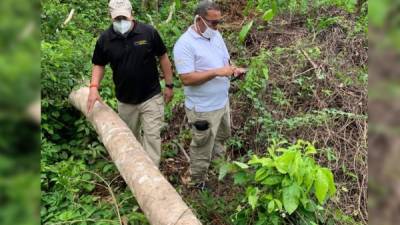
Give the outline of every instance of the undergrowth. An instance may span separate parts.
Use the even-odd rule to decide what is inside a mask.
[[[229,141],[227,160],[216,162],[210,170],[209,191],[193,192],[186,189],[189,162],[181,151],[187,151],[191,136],[184,113],[182,83],[175,77],[175,97],[165,111],[167,126],[163,133],[163,150],[161,170],[204,224],[364,224],[368,221],[366,205],[366,88],[368,81],[367,46],[368,19],[366,13],[366,4],[358,6],[355,1],[283,1],[267,0],[237,1],[221,1],[225,22],[220,29],[226,41],[234,62],[249,69],[245,79],[231,84],[230,96],[233,133]],[[72,1],[48,0],[43,2],[42,23],[42,123],[41,128],[42,144],[41,177],[42,196],[41,217],[42,224],[72,223],[81,224],[148,224],[137,203],[113,164],[89,123],[68,103],[67,98],[73,87],[90,79],[91,55],[98,35],[110,25],[106,1]],[[132,1],[136,19],[153,25],[159,30],[170,55],[174,43],[193,21],[192,13],[197,1],[176,1],[162,1],[158,10],[141,10],[140,1]],[[109,68],[100,87],[103,100],[115,109],[117,104]],[[76,12],[71,22],[64,26],[63,21],[73,7]],[[220,170],[231,173],[223,179]],[[273,140],[287,140],[287,143],[276,144]],[[167,19],[172,12],[172,19]]]

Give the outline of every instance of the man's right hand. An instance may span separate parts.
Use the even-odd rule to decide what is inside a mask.
[[[96,101],[100,101],[100,102],[102,101],[97,88],[95,87],[91,87],[90,90],[87,103],[87,112],[89,113],[91,112]]]
[[[221,68],[220,68],[215,71],[217,76],[230,76],[234,73],[235,67],[230,66],[228,65],[229,66],[225,66]]]

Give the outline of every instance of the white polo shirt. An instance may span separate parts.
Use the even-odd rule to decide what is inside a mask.
[[[192,72],[200,72],[223,67],[229,64],[230,57],[228,51],[221,34],[219,32],[209,40],[201,36],[192,29],[190,26],[189,29],[179,38],[174,47],[173,52],[175,64],[177,71],[180,75]],[[229,79],[226,77],[216,77],[200,85],[192,86],[184,86],[185,102],[186,107],[197,112],[208,112],[217,110],[222,108],[228,103],[228,94],[230,83]]]

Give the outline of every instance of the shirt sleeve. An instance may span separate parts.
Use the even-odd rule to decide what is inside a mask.
[[[104,50],[104,46],[102,41],[101,38],[99,38],[96,43],[94,51],[92,58],[92,63],[96,65],[106,66],[109,62],[107,55]]]
[[[173,51],[175,66],[178,73],[179,74],[184,74],[188,73],[196,71],[195,70],[195,57],[194,53],[190,48],[190,47],[187,43],[178,41],[175,46]]]
[[[228,57],[226,58],[230,59],[230,55],[226,45],[225,42],[223,42],[225,51],[225,57]]]
[[[166,47],[162,39],[157,30],[154,29],[153,34],[153,51],[156,56],[160,56],[164,55],[167,51]]]

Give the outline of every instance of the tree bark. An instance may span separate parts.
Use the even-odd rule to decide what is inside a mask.
[[[133,193],[142,210],[152,225],[201,225],[200,221],[196,218],[189,207],[185,204],[180,196],[167,180],[163,176],[144,150],[140,143],[136,139],[129,128],[111,108],[104,103],[96,102],[91,113],[87,114],[87,100],[89,92],[89,88],[84,87],[75,90],[70,94],[69,99],[73,106],[84,113],[87,118],[92,124],[99,135],[101,140],[105,146],[125,181]]]

